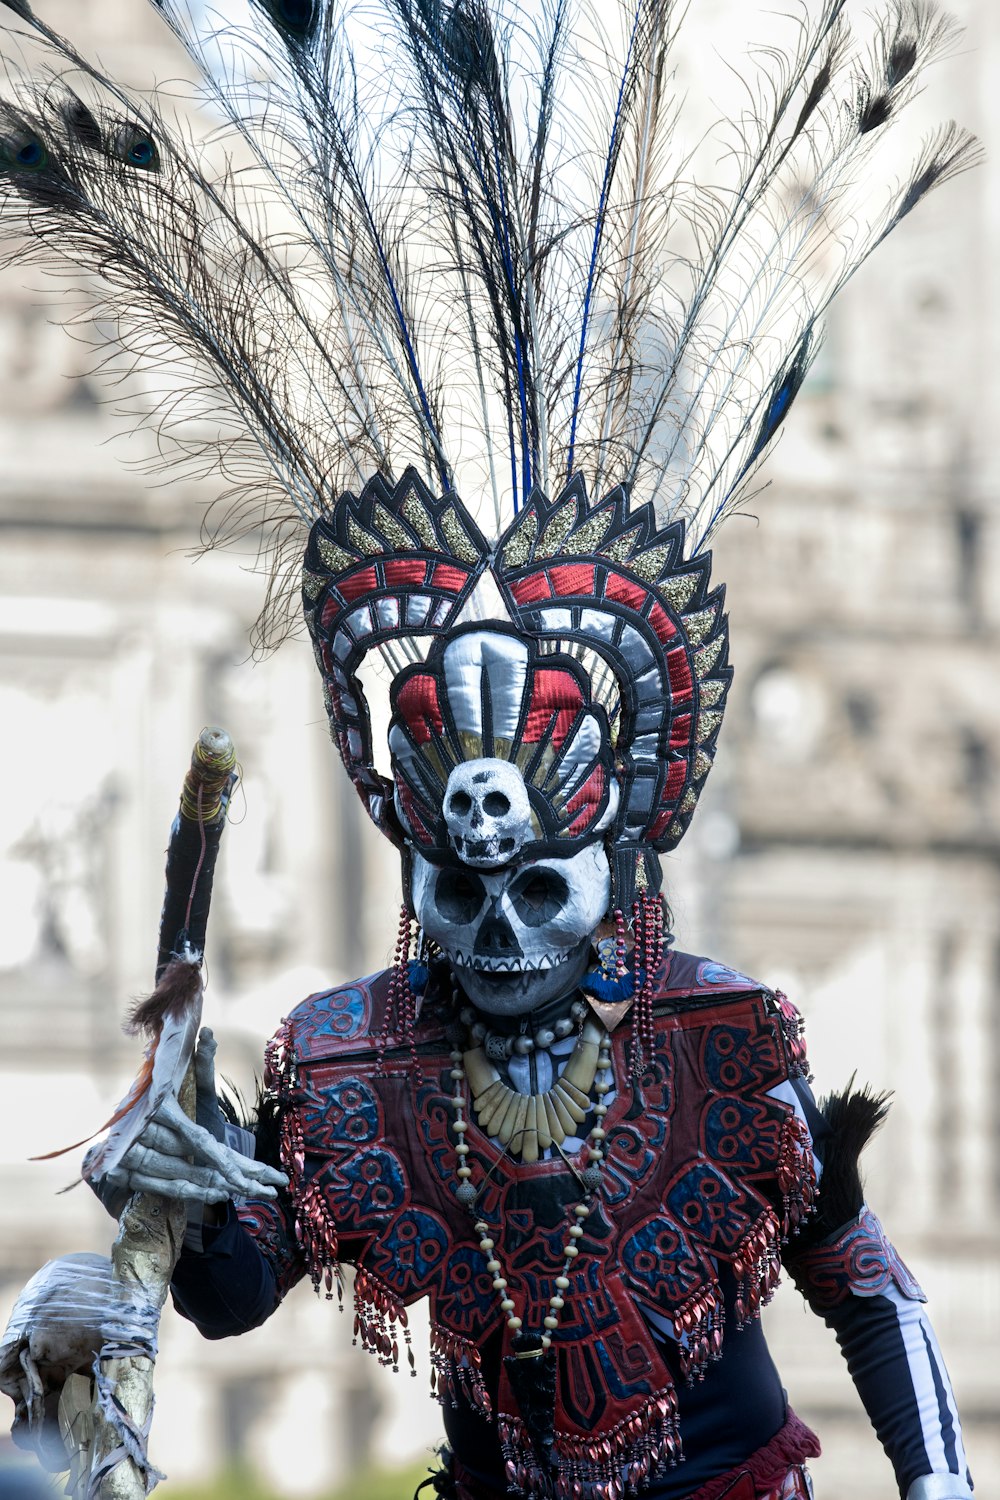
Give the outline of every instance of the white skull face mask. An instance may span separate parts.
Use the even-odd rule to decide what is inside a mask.
[[[523,1015],[574,990],[588,967],[591,936],[609,906],[610,870],[602,844],[595,841],[571,856],[540,858],[492,874],[462,866],[437,867],[413,852],[412,891],[415,912],[423,930],[446,954],[466,995],[484,1012],[509,1016]]]

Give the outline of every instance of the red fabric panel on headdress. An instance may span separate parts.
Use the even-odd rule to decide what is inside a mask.
[[[584,835],[593,820],[593,809],[589,807],[583,811],[568,825],[565,837],[574,838]]]
[[[403,778],[397,775],[396,780],[396,785],[400,803],[407,821],[416,837],[426,845],[432,844],[432,835],[424,821],[411,788]]]
[[[690,713],[678,715],[672,719],[670,729],[670,745],[672,749],[679,749],[685,747],[690,737],[692,717]]]
[[[605,598],[611,599],[630,607],[638,613],[641,613],[649,599],[649,593],[645,588],[614,573],[609,573],[606,580],[604,594]]]
[[[332,621],[342,608],[341,601],[334,595],[329,595],[323,607],[320,617],[320,623],[322,631],[327,631]]]
[[[406,725],[418,746],[428,743],[433,735],[440,735],[444,727],[439,704],[437,683],[435,678],[429,674],[418,674],[408,680],[399,693],[396,705],[396,712]]]
[[[522,604],[537,602],[548,599],[552,596],[551,586],[545,573],[541,572],[527,577],[515,582],[510,585],[514,597],[517,603]]]
[[[575,814],[567,830],[567,836],[574,837],[582,835],[596,818],[603,800],[606,782],[606,773],[602,767],[597,767],[567,803],[567,812]]]
[[[551,569],[550,578],[555,593],[560,596],[581,596],[592,597],[594,592],[594,583],[595,567],[578,564],[555,567]]]
[[[358,763],[351,751],[346,729],[337,731],[336,739],[338,751],[343,762],[350,772],[352,767],[356,767]]]
[[[386,584],[390,586],[397,586],[405,584],[423,585],[425,581],[427,566],[426,562],[420,559],[389,559],[382,565]]]
[[[674,806],[668,806],[657,814],[649,828],[647,836],[649,841],[655,841],[665,833],[668,825],[674,816]]]
[[[678,646],[667,653],[667,660],[672,699],[675,704],[682,702],[691,697],[693,687],[691,665],[687,651],[683,646]]]
[[[431,582],[433,586],[453,594],[458,594],[468,581],[469,573],[458,568],[439,563],[434,568]]]
[[[373,566],[358,569],[337,581],[336,586],[338,591],[345,602],[352,602],[361,595],[376,589],[377,585],[376,571]]]
[[[529,709],[526,716],[522,736],[527,741],[536,742],[543,738],[549,730],[555,713],[556,717],[552,732],[552,743],[556,749],[560,748],[583,706],[583,697],[580,686],[572,674],[558,670],[538,669],[533,676]]]
[[[670,763],[661,800],[673,802],[679,797],[687,776],[688,768],[688,760],[684,758]]]
[[[676,635],[677,631],[676,627],[660,604],[654,603],[648,615],[648,619],[661,643],[665,643]]]

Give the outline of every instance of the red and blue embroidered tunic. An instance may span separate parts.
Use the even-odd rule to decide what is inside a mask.
[[[623,1482],[658,1500],[693,1495],[773,1439],[775,1474],[818,1451],[814,1437],[789,1414],[757,1320],[814,1202],[823,1148],[823,1121],[812,1101],[798,1015],[787,1001],[719,964],[671,952],[654,1007],[654,1039],[641,1080],[629,1083],[628,1024],[612,1034],[616,1093],[607,1097],[604,1183],[584,1229],[557,1333],[556,1449],[570,1495],[615,1495]],[[393,1365],[406,1339],[406,1307],[429,1298],[434,1373],[452,1449],[482,1491],[536,1487],[532,1453],[502,1366],[509,1333],[467,1209],[459,1204],[450,1124],[451,1008],[428,987],[415,1034],[419,1078],[409,1048],[388,1046],[380,1072],[375,1043],[382,1026],[390,976],[381,974],[307,999],[283,1024],[270,1054],[270,1080],[283,1105],[283,1160],[291,1179],[290,1202],[245,1204],[199,1257],[184,1255],[174,1281],[177,1304],[211,1337],[255,1326],[303,1274],[330,1290],[344,1261],[356,1267],[354,1294],[358,1340]],[[834,1325],[848,1328],[846,1353],[903,1487],[933,1469],[927,1451],[950,1434],[952,1472],[965,1473],[947,1380],[938,1358],[930,1380],[944,1391],[937,1434],[903,1348],[885,1342],[920,1289],[863,1215],[846,1250],[833,1243],[798,1257],[795,1276],[808,1292],[816,1256],[817,1305]],[[582,1192],[571,1150],[530,1165],[516,1162],[469,1121],[467,1160],[480,1193],[474,1216],[489,1224],[524,1329],[540,1329],[562,1265],[566,1228]],[[855,1290],[859,1257],[869,1281]],[[212,1259],[231,1262],[216,1276]]]

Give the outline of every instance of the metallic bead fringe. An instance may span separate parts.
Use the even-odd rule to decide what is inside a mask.
[[[638,1409],[597,1440],[557,1434],[554,1451],[560,1465],[554,1478],[540,1469],[522,1419],[502,1413],[498,1418],[498,1428],[509,1493],[537,1497],[554,1495],[555,1500],[625,1500],[682,1459],[675,1391],[670,1386],[655,1393]]]

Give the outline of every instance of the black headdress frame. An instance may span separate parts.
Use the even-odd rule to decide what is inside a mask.
[[[614,872],[615,906],[628,908],[637,894],[660,891],[659,854],[676,846],[688,826],[713,758],[731,677],[723,587],[709,588],[710,553],[685,559],[683,522],[660,527],[650,503],[631,509],[623,488],[589,501],[583,476],[578,474],[552,502],[537,490],[497,542],[488,542],[455,494],[436,498],[411,468],[394,487],[376,475],[358,496],[345,493],[311,531],[303,576],[304,608],[324,685],[333,739],[374,823],[398,845],[407,839],[394,809],[393,783],[376,770],[368,707],[358,675],[361,660],[375,646],[399,647],[400,671],[418,657],[454,635],[484,574],[491,573],[508,618],[497,624],[602,668],[592,675],[596,702],[603,696],[613,728],[615,768],[621,794],[617,815],[605,834]]]

